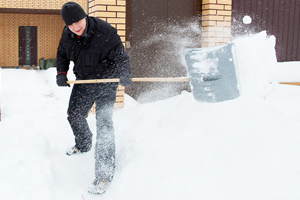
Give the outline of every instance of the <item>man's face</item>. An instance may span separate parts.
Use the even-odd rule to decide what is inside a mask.
[[[86,27],[86,18],[84,18],[78,21],[73,23],[74,24],[68,25],[68,27],[71,31],[79,36],[82,35],[82,34]]]

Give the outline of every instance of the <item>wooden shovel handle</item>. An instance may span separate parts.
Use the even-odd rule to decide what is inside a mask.
[[[176,77],[174,78],[132,78],[131,81],[134,82],[188,82],[188,78],[186,77]],[[76,84],[93,83],[101,83],[116,82],[120,82],[120,79],[118,78],[114,78],[116,79],[99,79],[83,80],[67,81],[68,84]]]

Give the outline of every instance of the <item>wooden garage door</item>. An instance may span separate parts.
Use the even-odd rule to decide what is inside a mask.
[[[126,49],[130,56],[131,68],[133,77],[169,77],[186,76],[186,71],[180,60],[180,56],[176,47],[176,42],[181,42],[188,33],[184,33],[185,29],[192,20],[193,16],[197,15],[200,0],[127,0],[127,22]],[[151,93],[150,98],[141,100],[142,99],[138,99],[142,102],[161,99],[178,94],[189,86],[187,83],[134,83],[133,85],[126,89],[126,93],[136,98],[142,93],[156,90],[157,91],[161,88],[169,88],[158,94]]]
[[[279,62],[288,61],[300,61],[300,0],[232,0],[233,18],[233,22],[232,31],[234,35],[240,34],[244,34],[246,32],[258,32],[263,30],[267,30],[268,35],[274,35],[276,38],[276,44],[277,58]],[[252,19],[252,23],[250,25],[246,25],[242,23],[242,19],[245,15],[249,15]]]

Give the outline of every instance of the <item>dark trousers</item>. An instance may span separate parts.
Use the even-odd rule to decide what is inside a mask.
[[[115,138],[112,118],[113,114],[113,108],[116,96],[116,89],[118,85],[117,83],[99,83],[95,84],[74,84],[69,103],[68,114],[68,120],[75,136],[75,147],[84,152],[90,151],[92,144],[92,133],[87,122],[86,117],[94,102],[96,102],[96,121],[97,133],[95,151],[95,174],[96,178],[109,181],[113,178],[115,166]]]

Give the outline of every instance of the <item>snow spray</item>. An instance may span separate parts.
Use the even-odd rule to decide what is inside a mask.
[[[148,34],[144,37],[139,37],[139,41],[132,47],[130,55],[130,60],[132,68],[132,77],[186,77],[187,75],[183,52],[185,48],[201,47],[201,29],[199,19],[196,17],[188,20],[172,22],[160,22],[156,23],[152,34]],[[138,102],[143,103],[150,102],[166,98],[180,94],[184,90],[190,90],[189,83],[134,83],[130,88],[126,89],[126,93],[135,98]]]

